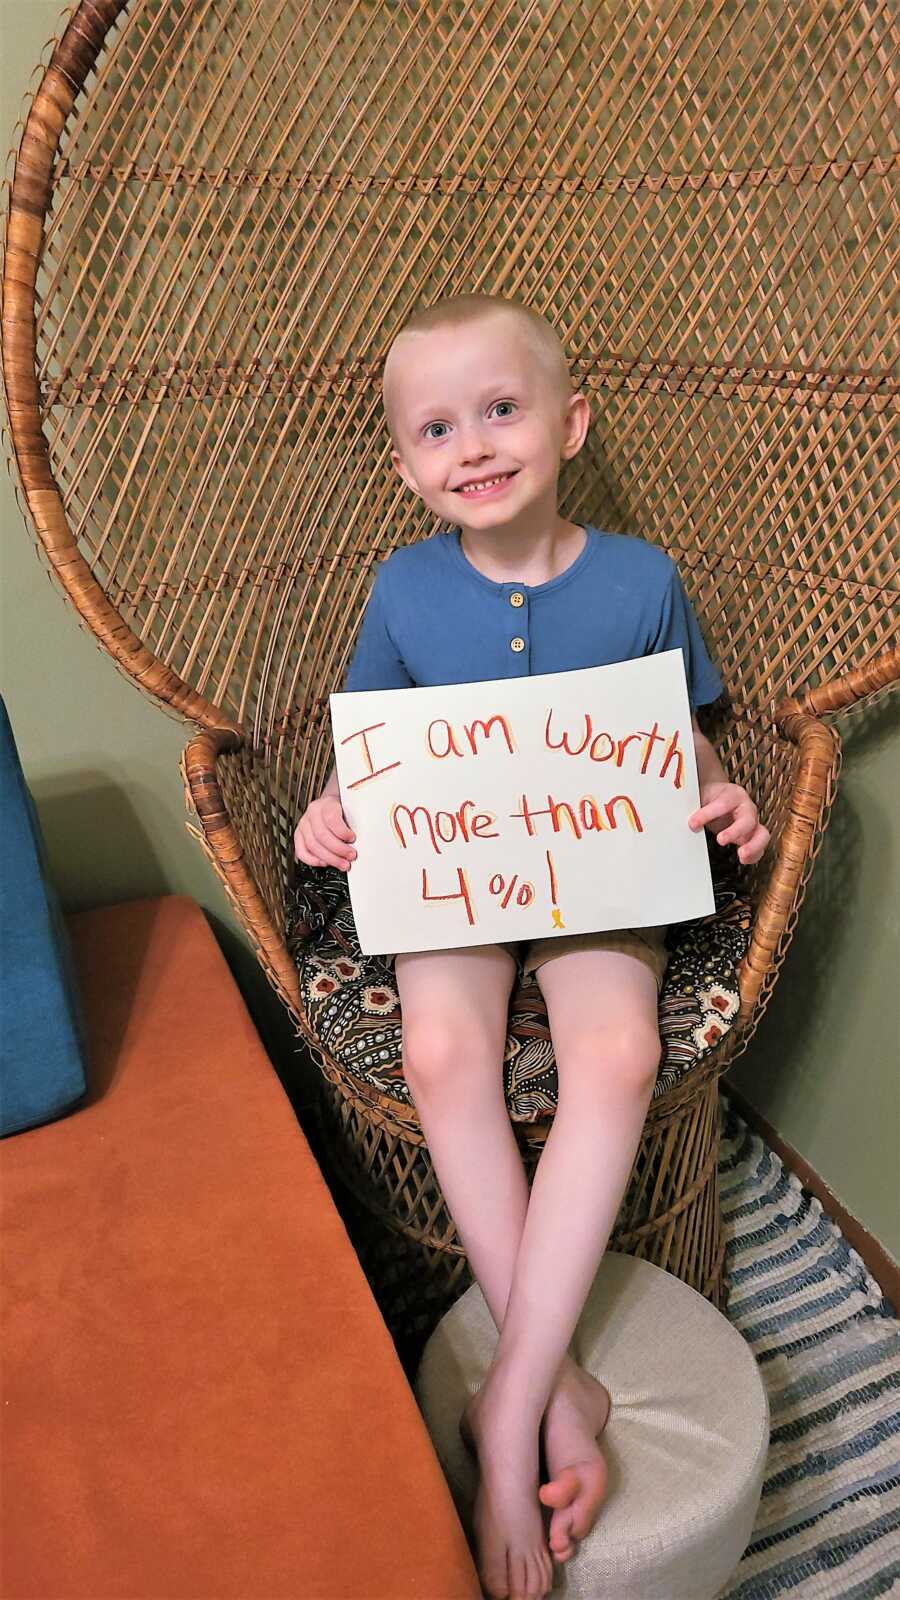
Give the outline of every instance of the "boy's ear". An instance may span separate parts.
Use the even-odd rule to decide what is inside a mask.
[[[580,391],[569,397],[565,422],[565,434],[562,455],[565,460],[572,459],[582,447],[591,420],[590,405],[586,395]]]
[[[414,493],[418,493],[418,485],[406,467],[396,449],[392,449],[390,457],[392,465],[407,485]]]

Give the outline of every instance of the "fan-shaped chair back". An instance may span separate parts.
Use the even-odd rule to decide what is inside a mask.
[[[725,754],[770,812],[779,806],[779,767],[768,760],[772,708],[883,651],[896,620],[897,565],[892,530],[898,384],[887,366],[895,349],[896,85],[900,22],[891,3],[637,3],[621,7],[565,0],[328,0],[85,1],[73,7],[32,101],[16,163],[4,266],[4,369],[13,443],[29,519],[56,576],[88,627],[146,693],[202,727],[234,727],[268,768],[280,835],[325,780],[331,755],[327,694],[340,686],[376,562],[398,544],[430,534],[436,522],[393,473],[380,405],[379,370],[390,339],[413,309],[453,291],[497,292],[528,301],[556,325],[594,416],[586,445],[561,478],[563,514],[658,541],[676,559],[733,702]]]

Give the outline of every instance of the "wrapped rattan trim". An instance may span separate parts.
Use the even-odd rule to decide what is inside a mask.
[[[900,645],[877,654],[857,668],[844,673],[799,697],[798,704],[802,710],[818,716],[851,708],[867,697],[900,682]]]
[[[59,179],[78,184],[104,181],[154,183],[169,187],[232,186],[327,191],[482,195],[640,193],[643,189],[655,193],[712,189],[734,193],[745,187],[758,188],[810,182],[818,184],[829,178],[841,183],[852,177],[861,181],[870,176],[889,176],[900,167],[900,154],[894,152],[852,160],[835,160],[756,168],[685,171],[677,173],[655,172],[628,175],[526,176],[479,177],[435,172],[361,173],[352,170],[332,171],[237,167],[167,166],[157,160],[142,166],[133,161],[117,165],[106,162],[60,163]]]
[[[236,752],[240,747],[240,738],[232,732],[216,729],[198,735],[185,749],[182,759],[182,771],[187,789],[201,824],[202,834],[212,863],[217,869],[231,901],[249,932],[264,967],[291,1013],[299,1018],[302,1010],[298,972],[287,950],[283,936],[274,925],[245,860],[244,853],[232,824],[217,780],[216,763],[218,755],[225,751]]]
[[[44,245],[44,224],[52,189],[52,176],[62,131],[107,36],[128,0],[82,0],[56,47],[31,106],[19,148],[11,189],[2,285],[3,373],[12,447],[29,515],[58,582],[87,626],[115,660],[144,691],[183,716],[205,727],[238,728],[233,718],[191,688],[145,646],[114,609],[77,547],[52,470],[42,427],[42,403],[38,385],[35,308],[36,282]]]
[[[839,762],[840,744],[837,734],[815,717],[803,711],[796,701],[784,701],[775,722],[780,733],[799,748],[799,764],[791,795],[788,818],[779,838],[772,869],[754,921],[750,947],[739,969],[742,1018],[749,1019],[766,981],[775,970],[778,950],[800,898],[805,881],[805,870],[814,855],[814,844],[821,832]]]
[[[840,766],[840,741],[837,733],[820,720],[822,715],[848,709],[900,682],[900,646],[877,654],[860,668],[843,673],[796,699],[783,700],[776,711],[776,725],[781,734],[799,747],[799,765],[791,796],[789,817],[780,837],[771,874],[755,918],[749,950],[739,970],[742,1021],[747,1022],[756,1007],[764,985],[770,989],[787,944],[815,855],[819,849]]]
[[[579,356],[569,361],[574,381],[581,389],[695,395],[745,400],[768,399],[780,405],[792,400],[822,406],[868,409],[875,415],[888,408],[895,411],[900,401],[900,385],[889,370],[860,372],[778,365],[769,367],[645,360],[602,353],[589,361]],[[372,390],[379,378],[382,363],[368,361],[320,362],[313,369],[296,362],[175,362],[163,370],[128,364],[115,369],[89,367],[44,383],[43,408],[46,415],[55,407],[108,408],[111,403],[236,397],[251,401],[277,384],[279,394],[330,394],[335,383]]]

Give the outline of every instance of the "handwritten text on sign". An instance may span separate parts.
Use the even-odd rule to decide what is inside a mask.
[[[675,650],[624,663],[575,671],[429,688],[345,692],[329,696],[342,809],[356,836],[357,857],[347,873],[351,903],[362,952],[370,955],[443,948],[624,927],[660,925],[705,915],[715,909],[705,839],[686,825],[700,801],[682,653]]]

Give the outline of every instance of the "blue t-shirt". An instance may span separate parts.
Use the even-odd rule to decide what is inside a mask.
[[[681,647],[692,710],[717,698],[723,689],[673,561],[662,549],[639,538],[603,532],[587,524],[584,550],[565,571],[539,585],[494,581],[475,569],[462,550],[458,526],[393,551],[377,568],[343,689],[351,690],[430,686],[529,676],[605,665]]]

